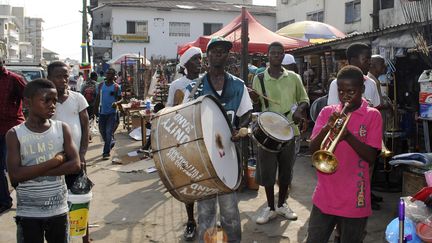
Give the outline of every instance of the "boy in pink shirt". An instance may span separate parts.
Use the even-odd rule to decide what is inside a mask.
[[[344,113],[352,113],[346,128],[342,133],[341,139],[337,145],[334,153],[339,163],[338,169],[334,173],[328,174],[317,171],[318,181],[313,196],[313,206],[310,217],[307,243],[327,242],[336,224],[340,226],[341,242],[348,242],[352,243],[361,242],[364,236],[367,219],[372,213],[371,208],[369,170],[369,164],[374,162],[376,157],[381,149],[382,131],[382,119],[379,111],[374,108],[368,107],[368,102],[361,97],[364,90],[364,79],[361,70],[354,66],[349,65],[340,70],[337,78],[339,99],[342,104],[326,106],[320,113],[316,121],[311,137],[310,149],[312,153],[320,149],[321,142],[332,127],[335,121],[339,117],[344,103],[349,103]]]

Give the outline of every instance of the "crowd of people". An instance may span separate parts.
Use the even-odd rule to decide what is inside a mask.
[[[20,76],[8,71],[0,60],[0,79],[5,85],[0,99],[1,115],[0,194],[0,213],[10,209],[12,204],[5,173],[6,169],[17,194],[17,209],[16,213],[17,235],[19,242],[43,242],[44,238],[49,242],[68,242],[68,214],[67,197],[68,189],[81,171],[86,169],[86,155],[90,141],[89,128],[90,120],[98,117],[99,130],[104,144],[101,153],[101,159],[109,160],[115,143],[114,135],[120,120],[118,107],[122,101],[122,87],[118,82],[120,76],[111,68],[99,75],[95,72],[91,73],[88,79],[75,83],[73,92],[70,86],[70,69],[65,63],[58,61],[49,64],[47,79],[37,79],[27,84]],[[339,162],[338,170],[333,173],[317,172],[318,181],[312,198],[313,206],[309,221],[307,242],[327,242],[336,226],[336,236],[340,242],[363,242],[367,221],[380,198],[371,194],[370,184],[374,164],[382,148],[383,125],[381,112],[388,107],[376,79],[382,73],[383,58],[371,55],[371,50],[367,45],[356,43],[349,46],[346,52],[349,65],[342,68],[330,85],[328,97],[323,101],[328,103],[315,110],[315,123],[311,136],[310,149],[311,153],[318,151],[327,134],[341,133],[340,140],[333,153]],[[307,129],[308,112],[310,101],[301,78],[297,73],[295,59],[285,52],[282,43],[274,42],[269,45],[267,55],[269,63],[255,73],[251,87],[247,87],[243,80],[225,70],[232,43],[222,37],[213,37],[206,47],[207,59],[206,72],[202,73],[203,55],[200,48],[190,47],[180,58],[179,64],[184,75],[171,83],[166,106],[170,107],[186,103],[204,95],[212,95],[222,105],[234,130],[232,136],[234,143],[239,140],[237,134],[240,129],[250,125],[252,112],[271,112],[276,113],[288,120],[296,138]],[[297,215],[290,207],[287,202],[291,185],[298,141],[294,137],[275,152],[258,145],[256,180],[265,190],[267,205],[256,217],[256,224],[265,224],[279,215],[288,220],[297,220]],[[206,231],[217,223],[217,205],[220,213],[220,224],[229,242],[241,242],[241,224],[236,191],[197,201],[197,221],[194,215],[194,202],[185,205],[188,218],[184,232],[184,239],[190,241],[198,237],[199,242],[205,242]],[[346,122],[346,129],[341,130],[335,125],[341,121]],[[277,181],[279,189],[278,199],[276,203],[274,186]],[[23,102],[28,110],[28,117],[24,118],[22,110]],[[82,242],[89,242],[88,233]]]

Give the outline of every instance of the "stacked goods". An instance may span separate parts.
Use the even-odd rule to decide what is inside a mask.
[[[432,119],[432,70],[425,70],[421,75],[419,78],[418,82],[420,83],[419,104],[419,116],[422,118],[428,119]]]

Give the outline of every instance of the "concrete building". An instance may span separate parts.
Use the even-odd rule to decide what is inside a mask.
[[[25,17],[25,42],[33,44],[32,45],[31,49],[31,53],[33,56],[33,62],[38,63],[40,63],[43,58],[42,37],[42,25],[43,19],[39,18]]]
[[[0,5],[0,38],[6,45],[6,55],[9,60],[18,61],[19,59],[19,28],[18,30],[19,25],[17,25],[15,19],[12,15],[12,6],[8,5]]]
[[[342,1],[338,0],[277,0],[276,16],[278,29],[291,23],[300,21],[309,20],[324,22],[333,26],[346,33],[365,32],[392,25],[400,24],[405,22],[399,0],[346,0]]]
[[[140,53],[144,56],[144,48],[148,59],[175,59],[177,55],[177,46],[194,40],[199,36],[212,34],[231,21],[241,13],[241,6],[218,1],[183,1],[181,5],[176,1],[160,1],[117,3],[105,3],[91,10],[92,19],[91,30],[93,34],[93,55],[95,65],[101,65],[112,58],[127,53]],[[259,22],[269,29],[275,31],[275,7],[247,5],[247,10],[256,17]]]

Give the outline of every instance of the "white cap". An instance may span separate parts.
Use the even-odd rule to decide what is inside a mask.
[[[284,58],[282,62],[282,66],[283,65],[295,64],[296,63],[293,55],[289,54],[285,54]]]
[[[191,47],[186,51],[185,51],[183,55],[180,58],[179,65],[184,68],[184,65],[194,56],[198,54],[200,54],[202,58],[202,52],[200,48],[196,47]]]

